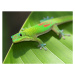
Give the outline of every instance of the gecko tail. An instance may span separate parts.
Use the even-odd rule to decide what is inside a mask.
[[[55,19],[55,20],[58,26],[59,25],[63,23],[68,22],[73,20],[73,16],[69,15],[70,16],[64,16],[56,18]]]

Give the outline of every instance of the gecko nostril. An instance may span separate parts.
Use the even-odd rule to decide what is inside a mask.
[[[12,36],[11,37],[12,39]]]

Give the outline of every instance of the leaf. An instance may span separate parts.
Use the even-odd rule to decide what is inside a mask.
[[[3,63],[6,64],[6,63],[10,64],[14,63],[12,64],[72,64],[73,62],[73,39],[72,28],[73,30],[72,26],[72,22],[69,22],[61,25],[59,25],[59,28],[64,30],[64,33],[71,34],[70,38],[69,36],[68,38],[67,35],[65,40],[61,39],[63,38],[59,39],[59,37],[52,31],[51,31],[43,35],[39,36],[40,39],[45,43],[46,43],[46,45],[47,51],[46,51],[43,49],[41,50],[37,47],[38,43],[33,41],[25,41],[18,43],[12,44],[10,48],[8,53],[7,54]],[[62,16],[71,15],[72,15],[72,12],[32,12],[23,25],[21,29],[24,28],[25,28],[36,25],[36,24],[40,23],[40,20],[44,17],[50,16],[51,17],[53,16],[54,18]]]

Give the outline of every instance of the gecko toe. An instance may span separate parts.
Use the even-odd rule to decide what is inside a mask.
[[[43,46],[46,46],[46,44],[41,44],[37,46],[40,47],[40,51],[43,47],[44,50],[48,50]]]
[[[46,46],[46,44],[42,44],[45,46]]]
[[[40,47],[40,51],[42,48],[43,47]]]
[[[60,39],[62,36],[65,41],[65,37],[63,36],[70,36],[70,34],[64,34],[62,29],[61,31],[60,29],[60,34],[59,35]]]
[[[63,35],[59,34],[59,38],[63,37],[61,36]]]
[[[65,39],[65,37],[63,36],[64,41]]]
[[[64,36],[72,36],[69,34],[64,34]]]
[[[42,47],[45,49],[46,52],[48,50],[44,47]]]

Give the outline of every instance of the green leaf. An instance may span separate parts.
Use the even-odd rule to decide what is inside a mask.
[[[71,34],[71,36],[69,37],[66,36],[65,38],[67,39],[63,40],[62,37],[60,40],[59,37],[52,31],[51,31],[43,35],[39,36],[40,39],[45,43],[46,43],[46,45],[47,51],[46,51],[43,49],[41,50],[37,47],[38,43],[33,41],[24,41],[19,43],[13,44],[12,45],[10,48],[8,53],[7,54],[3,63],[5,64],[8,63],[13,64],[11,63],[16,64],[72,64],[73,62],[73,32],[72,34],[73,30],[72,32],[73,27],[72,22],[67,22],[69,23],[66,23],[59,25],[59,28],[64,30],[64,33]],[[43,17],[47,17],[47,16],[56,18],[57,17],[69,15],[72,15],[72,12],[32,12],[23,25],[22,28],[26,28],[32,26],[33,26],[40,23],[40,21]]]

